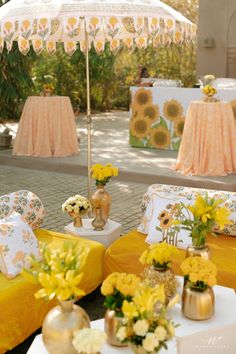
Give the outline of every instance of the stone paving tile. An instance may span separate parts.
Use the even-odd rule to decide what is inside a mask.
[[[61,205],[71,195],[76,194],[87,195],[87,178],[73,175],[52,172],[29,170],[15,167],[5,166],[0,166],[0,195],[23,189],[29,190],[39,196],[45,207],[47,214],[44,223],[42,227],[60,232],[64,232],[64,226],[72,221],[68,215],[61,212]],[[140,206],[143,195],[149,185],[144,184],[127,182],[117,182],[114,177],[106,187],[107,191],[112,195],[112,205],[110,218],[122,224],[123,234],[137,226],[141,215]],[[94,185],[92,190],[96,191]]]

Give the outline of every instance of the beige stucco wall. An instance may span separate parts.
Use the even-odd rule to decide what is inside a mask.
[[[197,71],[198,75],[213,74],[218,77],[232,77],[236,78],[236,0],[199,0],[199,25],[198,42],[197,65]]]

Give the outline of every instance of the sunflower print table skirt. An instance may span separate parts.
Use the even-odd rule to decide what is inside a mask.
[[[142,87],[131,87],[130,131],[130,145],[136,147],[155,148],[160,149],[179,150],[182,135],[185,123],[185,118],[188,106],[192,100],[202,100],[202,94],[201,89],[165,87],[150,87],[146,88]],[[236,90],[218,90],[218,97],[219,99],[231,102],[234,113],[236,118]]]

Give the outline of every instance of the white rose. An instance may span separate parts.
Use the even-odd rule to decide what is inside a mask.
[[[154,332],[159,341],[163,341],[165,340],[167,336],[167,332],[165,328],[162,326],[158,326],[155,330],[155,332]]]
[[[73,210],[73,207],[70,205],[67,206],[67,211],[70,212],[74,211]]]
[[[149,327],[148,321],[144,319],[143,320],[139,320],[134,324],[133,328],[136,335],[141,336],[145,336],[148,331]]]
[[[154,333],[148,333],[146,336],[146,337],[142,342],[143,349],[147,351],[148,352],[150,352],[154,351],[155,348],[158,347],[159,343],[159,341]]]
[[[125,326],[121,326],[117,332],[116,335],[117,338],[121,341],[125,340],[127,337],[127,328]]]

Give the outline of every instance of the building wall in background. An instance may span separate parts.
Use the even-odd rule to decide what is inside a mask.
[[[199,0],[199,28],[197,62],[197,71],[198,75],[214,74],[217,77],[227,77],[236,78],[236,0]]]

